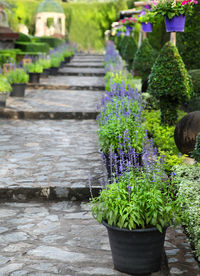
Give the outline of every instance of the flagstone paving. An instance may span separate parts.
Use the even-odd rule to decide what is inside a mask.
[[[34,197],[36,193],[40,192],[42,197],[45,197],[44,190],[47,198],[52,197],[56,198],[63,197],[67,199],[71,196],[71,189],[80,190],[83,194],[85,189],[89,195],[88,180],[90,175],[93,186],[100,186],[100,182],[102,171],[100,156],[98,152],[97,133],[97,128],[95,120],[45,120],[47,121],[39,120],[0,120],[0,161],[1,165],[0,170],[0,197],[3,198],[5,194],[5,188],[9,188],[9,194],[6,196],[12,198],[22,194],[24,199],[31,196]],[[30,190],[27,196],[27,189]],[[37,190],[31,191],[32,188]],[[63,195],[59,193],[63,191]]]
[[[90,115],[97,116],[96,105],[100,100],[104,90],[104,82],[103,77],[92,75],[88,78],[87,74],[98,71],[103,65],[103,56],[91,55],[79,55],[74,57],[71,63],[61,71],[73,70],[82,72],[83,76],[52,76],[47,79],[42,79],[40,85],[32,85],[35,89],[27,90],[24,98],[9,98],[6,109],[0,108],[0,116],[5,117],[12,113],[14,119],[27,118],[31,120],[16,120],[0,119],[0,223],[0,276],[36,275],[41,276],[51,275],[80,276],[109,276],[113,275],[118,276],[127,275],[114,270],[106,229],[95,221],[92,217],[85,202],[90,196],[89,182],[91,182],[93,194],[96,195],[100,190],[103,174],[103,170],[98,150],[97,131],[96,121],[91,119]],[[169,265],[163,262],[162,271],[152,274],[152,276],[174,276],[178,275],[189,276],[200,276],[199,267],[192,254],[191,248],[181,228],[168,228],[167,233],[165,247]],[[71,120],[72,116],[79,120]],[[33,120],[35,115],[38,120]]]
[[[36,275],[40,276],[45,275],[86,276],[92,275],[93,276],[122,276],[127,274],[121,273],[113,269],[112,259],[106,230],[103,226],[98,224],[92,217],[87,204],[79,202],[75,203],[63,201],[65,202],[51,203],[52,202],[41,203],[34,202],[26,203],[0,203],[0,220],[1,224],[0,231],[0,244],[1,248],[0,259],[0,275],[8,275],[12,276],[25,275]],[[187,276],[197,276],[199,272],[198,266],[195,262],[181,229],[177,228],[175,231],[170,227],[167,232],[165,245],[167,257],[168,257],[170,275],[164,266],[162,271],[157,273],[153,273],[152,276],[164,276],[169,275],[174,276],[178,275]],[[181,265],[179,262],[180,258],[182,261]],[[173,239],[176,235],[176,241]]]
[[[105,91],[101,91],[83,90],[84,91],[76,90],[33,90],[29,90],[27,89],[25,93],[25,98],[15,97],[9,97],[6,103],[6,109],[9,109],[21,111],[32,111],[37,112],[41,111],[56,112],[97,112],[97,107],[101,101],[102,96]]]

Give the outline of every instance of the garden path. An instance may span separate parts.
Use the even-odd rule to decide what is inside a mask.
[[[0,109],[0,160],[1,164],[0,171],[0,249],[0,276],[8,275],[12,276],[31,275],[45,276],[49,275],[82,276],[94,275],[99,276],[118,276],[127,275],[116,271],[113,268],[110,250],[106,230],[93,219],[86,203],[89,196],[88,177],[89,173],[94,187],[93,192],[97,193],[100,186],[102,171],[98,147],[95,118],[97,114],[96,106],[100,101],[103,90],[103,56],[82,55],[77,57],[65,68],[61,69],[58,76],[42,80],[39,86],[30,86],[26,93],[25,98],[10,98],[5,109]],[[152,276],[178,275],[189,276],[200,276],[199,268],[191,253],[191,249],[181,229],[168,228],[167,239],[165,243],[166,253],[168,258],[170,275],[164,265],[161,272],[152,274]],[[67,76],[70,69],[71,77]]]

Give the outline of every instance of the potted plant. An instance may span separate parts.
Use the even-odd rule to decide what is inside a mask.
[[[25,69],[29,74],[29,82],[32,83],[39,83],[40,79],[40,76],[43,70],[43,67],[37,62],[35,63],[29,63],[25,65]]]
[[[163,249],[166,229],[171,224],[179,221],[179,203],[176,197],[174,185],[164,176],[161,162],[159,160],[149,163],[150,159],[146,159],[145,167],[141,168],[130,168],[117,179],[113,179],[112,183],[105,186],[97,197],[91,198],[90,203],[91,210],[94,217],[98,222],[103,224],[107,228],[114,265],[115,269],[132,275],[153,273],[160,270]]]
[[[199,2],[195,0],[185,0],[181,1],[167,0],[161,0],[159,1],[154,3],[153,10],[155,12],[156,16],[162,17],[164,16],[165,17],[166,29],[167,32],[183,32],[184,30],[185,22],[185,18],[186,14],[187,14],[191,15],[193,10],[193,6]]]
[[[23,68],[16,68],[15,70],[11,71],[7,74],[7,78],[12,87],[12,90],[10,95],[14,97],[24,97],[25,92],[26,84],[27,83],[29,79],[29,75],[27,74]]]
[[[61,63],[61,61],[58,57],[54,56],[52,58],[51,56],[50,62],[51,60],[50,75],[56,75],[59,69],[59,67]]]
[[[0,75],[0,107],[5,107],[6,103],[6,100],[9,94],[9,93],[12,89],[12,88],[6,77],[2,75]]]
[[[41,77],[46,78],[49,76],[50,70],[49,70],[51,66],[51,62],[50,59],[39,59],[38,62],[43,68],[43,72],[41,73]]]
[[[152,32],[153,27],[153,23],[155,23],[155,13],[150,10],[146,11],[142,11],[140,14],[139,18],[138,19],[138,23],[139,21],[142,25],[142,28],[143,32]]]

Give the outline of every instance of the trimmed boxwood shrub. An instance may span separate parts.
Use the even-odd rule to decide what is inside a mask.
[[[186,69],[182,59],[179,54],[178,50],[171,42],[167,42],[162,49],[154,64],[152,68],[151,74],[149,75],[149,79],[148,92],[154,96],[159,99],[160,103],[161,115],[161,119],[162,123],[170,125],[174,125],[177,119],[177,110],[179,105],[186,100],[190,99],[192,91],[192,85],[191,78]]]
[[[46,43],[41,43],[37,42],[33,43],[29,42],[15,42],[15,48],[17,48],[24,52],[48,52],[49,50],[49,45]]]
[[[64,41],[58,38],[50,37],[35,37],[34,40],[35,42],[39,42],[46,43],[50,46],[48,47],[55,48],[64,43]]]
[[[137,51],[135,55],[132,67],[134,71],[136,71],[140,73],[142,79],[142,83],[146,82],[151,71],[151,69],[155,61],[156,57],[156,52],[152,47],[149,42],[147,38],[143,40],[143,41],[140,48]]]
[[[136,52],[137,50],[137,45],[133,37],[131,36],[125,36],[126,39],[123,39],[121,42],[122,47],[121,50],[122,57],[128,64],[128,69],[130,69]],[[124,41],[124,45],[123,43]]]
[[[17,40],[15,41],[18,42],[31,42],[31,38],[29,36],[22,33],[19,33],[19,36]]]

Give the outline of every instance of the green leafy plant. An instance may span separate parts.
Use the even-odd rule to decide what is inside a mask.
[[[12,88],[6,77],[2,75],[0,75],[0,93],[6,93],[11,91],[12,89]]]
[[[153,10],[157,16],[166,16],[170,19],[174,17],[175,16],[183,15],[187,14],[191,15],[193,10],[193,5],[199,3],[195,0],[189,1],[185,0],[181,2],[178,1],[176,2],[172,0],[159,0],[157,3],[156,1],[154,7],[153,5]]]
[[[132,36],[128,36],[126,37],[125,35],[126,38],[124,42],[124,44],[121,49],[121,54],[123,59],[128,63],[129,67],[130,68],[134,59],[135,54],[137,50],[137,45],[134,38]]]
[[[148,83],[148,92],[154,96],[160,101],[161,116],[161,122],[170,125],[174,125],[177,119],[177,111],[180,104],[185,101],[189,99],[193,91],[191,79],[180,56],[176,47],[170,42],[169,42],[164,45],[152,68]]]
[[[165,125],[161,124],[160,114],[160,110],[155,111],[151,110],[153,111],[147,111],[144,113],[145,121],[145,126],[147,130],[150,137],[152,137],[155,145],[158,149],[159,154],[165,156],[165,161],[164,166],[165,170],[169,175],[172,170],[173,170],[173,166],[178,164],[182,164],[183,160],[184,157],[178,156],[179,152],[178,148],[176,146],[174,139],[174,135],[175,125],[173,126]],[[185,114],[184,112],[179,112],[179,118],[182,118]]]
[[[156,14],[152,11],[146,11],[145,14],[142,15],[136,20],[140,23],[150,23],[152,24],[156,22]]]
[[[151,69],[155,61],[156,57],[156,53],[155,51],[150,44],[147,38],[145,39],[144,39],[140,47],[137,51],[134,58],[133,64],[132,66],[134,70],[140,73],[142,80],[142,82],[146,81],[151,71]]]
[[[29,73],[42,73],[43,69],[43,68],[38,62],[36,63],[32,63],[26,64],[24,67],[26,72],[27,71]]]
[[[51,66],[51,60],[49,59],[39,59],[38,62],[43,68],[44,69],[49,69]]]
[[[135,149],[138,154],[142,151],[145,135],[145,129],[144,125],[141,121],[137,119],[135,121],[136,114],[138,115],[140,112],[140,103],[135,100],[135,101],[127,99],[127,97],[123,97],[119,100],[117,97],[113,97],[112,101],[108,101],[104,109],[100,114],[98,118],[98,135],[99,139],[100,147],[103,153],[108,154],[112,147],[112,150],[118,152],[120,147],[120,143],[122,142],[125,132],[128,132],[129,134],[131,146]]]
[[[198,133],[198,135],[196,137],[196,141],[194,149],[191,153],[191,158],[192,156],[195,160],[195,161],[199,163],[200,161],[200,133]]]
[[[61,62],[61,60],[56,57],[51,57],[50,62],[51,60],[51,67],[59,67]]]
[[[135,85],[134,80],[132,75],[124,70],[118,72],[114,72],[108,71],[105,76],[106,85],[105,86],[106,91],[111,91],[111,86],[114,84],[118,85],[122,84],[122,81],[125,85],[125,88],[128,89],[128,87],[135,89]]]
[[[29,79],[29,75],[26,73],[24,69],[20,68],[16,68],[14,71],[10,71],[7,75],[7,80],[8,78],[9,83],[13,84],[14,83],[27,83]]]
[[[174,171],[175,175],[174,180],[174,184],[177,185],[178,191],[178,199],[180,203],[182,212],[181,213],[181,217],[182,223],[186,230],[189,236],[191,243],[195,249],[195,254],[199,262],[200,260],[200,179],[199,168],[200,170],[199,164],[193,165],[189,165],[183,164],[185,165],[178,165],[174,167]]]
[[[138,169],[124,173],[117,181],[115,180],[109,185],[108,185],[101,191],[99,196],[91,199],[90,203],[93,216],[100,223],[105,220],[110,226],[116,226],[120,228],[126,228],[130,230],[142,228],[146,228],[155,226],[161,233],[163,227],[177,220],[178,222],[178,215],[180,211],[178,202],[176,198],[174,186],[170,183],[168,179],[164,179],[161,164],[158,162],[144,170]]]

